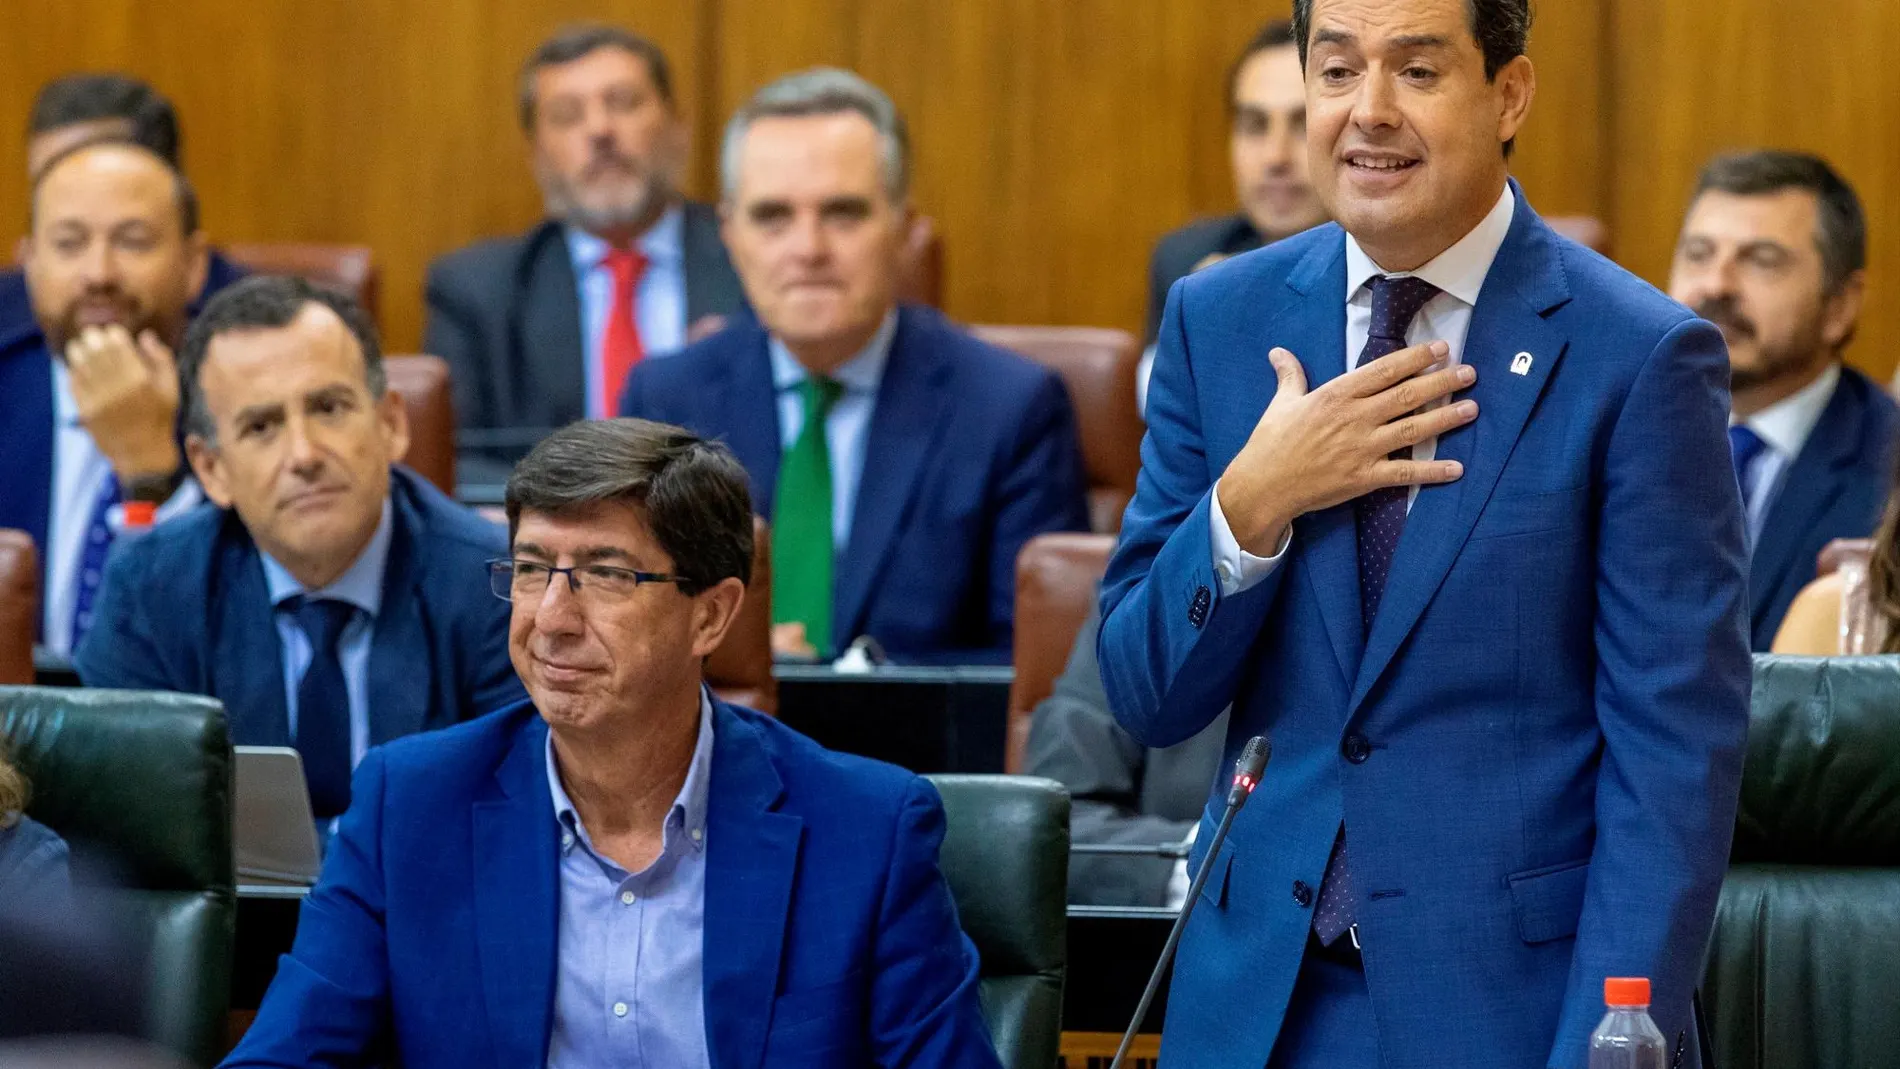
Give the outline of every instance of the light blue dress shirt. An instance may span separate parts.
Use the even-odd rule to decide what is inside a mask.
[[[844,392],[831,408],[825,426],[832,482],[834,550],[841,554],[849,541],[858,489],[862,480],[868,436],[882,379],[888,364],[898,318],[893,309],[864,349],[836,370],[831,377],[844,386]],[[790,450],[803,430],[804,407],[798,389],[807,377],[807,371],[775,336],[768,343],[778,407],[781,450]]]
[[[696,1069],[710,1065],[705,1033],[703,991],[705,827],[713,738],[712,707],[702,688],[698,737],[685,780],[665,820],[661,855],[643,871],[631,874],[597,852],[562,785],[551,735],[546,749],[547,774],[560,836],[557,983],[546,1069]]]
[[[367,674],[375,619],[379,613],[392,529],[392,508],[386,498],[379,525],[359,558],[334,583],[309,592],[283,565],[259,550],[280,641],[289,731],[294,740],[299,724],[299,686],[314,657],[310,641],[287,602],[302,595],[343,601],[361,610],[338,637],[338,656],[344,674],[349,706],[352,768],[361,761],[370,744]]]
[[[649,263],[637,286],[635,315],[645,357],[667,356],[684,346],[688,324],[683,240],[684,212],[675,204],[635,243]],[[619,384],[614,385],[613,396],[600,397],[601,346],[613,296],[611,271],[601,263],[610,248],[605,241],[576,227],[567,227],[564,234],[577,284],[580,312],[588,415],[604,412],[613,413],[618,403]]]

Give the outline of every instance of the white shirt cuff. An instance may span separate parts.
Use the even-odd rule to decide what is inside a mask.
[[[1291,524],[1286,528],[1273,556],[1263,558],[1247,552],[1240,547],[1222,510],[1217,487],[1211,492],[1210,526],[1211,558],[1223,597],[1231,597],[1247,591],[1271,575],[1283,558],[1290,544]]]

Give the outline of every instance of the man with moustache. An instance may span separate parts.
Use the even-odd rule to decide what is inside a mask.
[[[128,542],[113,555],[99,600],[98,623],[76,653],[78,671],[87,686],[176,691],[212,696],[225,703],[235,744],[293,746],[301,753],[315,816],[325,825],[349,806],[351,771],[370,747],[415,732],[453,724],[518,700],[522,693],[507,656],[507,606],[492,597],[480,579],[488,561],[506,552],[501,532],[398,464],[409,443],[403,401],[388,389],[380,347],[366,315],[352,298],[295,278],[254,277],[219,293],[190,328],[181,350],[190,461],[211,502]]]
[[[442,257],[428,270],[424,350],[447,360],[453,373],[463,483],[501,484],[513,462],[549,430],[576,419],[612,415],[628,369],[645,359],[671,353],[716,326],[743,301],[710,207],[684,200],[678,190],[688,131],[678,112],[667,59],[653,42],[615,26],[583,25],[561,30],[538,47],[520,70],[519,117],[549,218],[520,237],[484,241]]]
[[[1104,584],[1100,664],[1117,719],[1144,745],[1170,745],[1199,732],[1231,703],[1227,757],[1255,734],[1272,738],[1273,760],[1217,856],[1205,857],[1225,790],[1214,791],[1201,821],[1195,860],[1212,866],[1176,962],[1161,1056],[1164,1066],[1357,1068],[1501,1065],[1583,1069],[1609,975],[1648,977],[1655,1020],[1672,1042],[1686,1033],[1736,813],[1750,685],[1742,512],[1725,437],[1728,369],[1719,331],[1623,270],[1549,230],[1508,177],[1507,158],[1534,96],[1528,0],[1295,0],[1315,187],[1337,222],[1188,276],[1170,292],[1150,396],[1143,476]]]
[[[1856,192],[1823,160],[1807,154],[1760,151],[1716,157],[1703,169],[1678,242],[1670,278],[1670,294],[1722,329],[1730,357],[1732,403],[1729,436],[1744,502],[1750,546],[1751,637],[1754,650],[1768,651],[1795,595],[1813,577],[1818,553],[1833,538],[1865,537],[1876,527],[1888,490],[1900,410],[1880,386],[1841,361],[1864,305],[1866,221]]]
[[[669,359],[636,366],[622,398],[622,414],[664,420],[729,442],[751,477],[754,499],[772,524],[774,646],[782,656],[832,658],[866,635],[894,659],[914,662],[991,663],[1007,659],[1012,640],[1016,557],[1025,542],[1043,532],[1087,529],[1080,449],[1069,395],[1054,372],[971,337],[929,308],[899,304],[895,288],[909,218],[907,126],[886,94],[854,73],[822,68],[788,75],[758,91],[729,121],[722,148],[722,225],[755,315],[737,316],[732,327]]]
[[[22,246],[23,264],[35,320],[0,336],[0,524],[28,532],[40,554],[42,578],[40,642],[56,655],[68,655],[91,625],[107,552],[131,515],[164,517],[197,501],[175,432],[180,391],[171,351],[184,332],[189,301],[203,286],[208,260],[194,193],[184,176],[162,156],[128,141],[85,144],[47,162],[31,191],[30,233]]]

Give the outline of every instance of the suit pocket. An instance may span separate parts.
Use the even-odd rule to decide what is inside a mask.
[[[1572,489],[1512,496],[1495,496],[1486,504],[1471,534],[1471,541],[1552,532],[1572,532],[1581,530],[1591,489],[1588,485]]]
[[[1223,908],[1227,890],[1228,880],[1234,853],[1234,845],[1231,838],[1222,843],[1219,853],[1208,861],[1209,868],[1206,880],[1201,889],[1200,895],[1216,908]]]
[[[1590,870],[1590,860],[1586,859],[1526,871],[1507,877],[1520,936],[1529,945],[1574,936],[1577,930]]]

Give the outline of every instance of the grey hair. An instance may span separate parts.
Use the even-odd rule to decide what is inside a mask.
[[[886,192],[894,203],[904,201],[908,191],[909,167],[909,141],[906,123],[887,94],[858,74],[838,68],[819,67],[787,75],[759,89],[732,117],[725,128],[721,151],[722,195],[729,201],[736,195],[740,157],[745,136],[754,122],[764,118],[816,116],[850,113],[860,114],[872,124],[882,142],[881,161]]]

